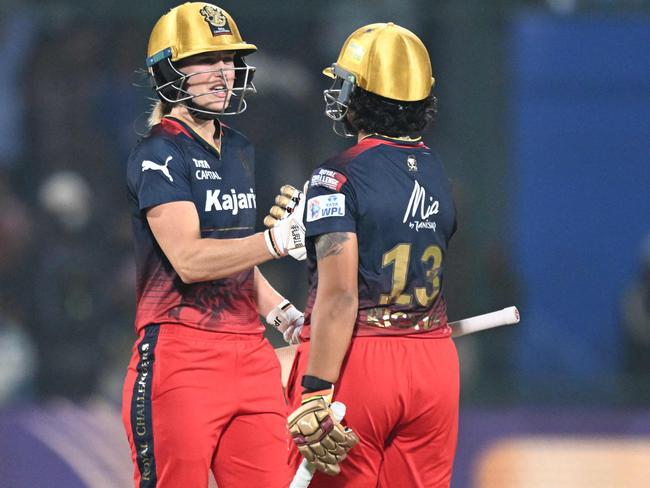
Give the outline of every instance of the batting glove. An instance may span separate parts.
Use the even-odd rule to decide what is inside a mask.
[[[295,344],[299,343],[299,335],[304,322],[304,314],[297,309],[287,300],[285,299],[271,310],[266,317],[266,322],[281,332],[285,341],[290,344]]]
[[[329,475],[337,475],[340,471],[339,463],[344,460],[348,451],[360,441],[352,430],[343,426],[336,418],[331,408],[333,389],[331,384],[312,376],[304,376],[302,383],[307,388],[307,383],[319,384],[325,386],[329,384],[329,388],[316,391],[305,391],[301,406],[288,416],[288,427],[293,440],[299,451],[315,469]]]
[[[304,191],[300,191],[290,185],[284,185],[281,189],[281,194],[276,196],[275,203],[264,220],[264,225],[269,228],[264,233],[266,243],[270,253],[277,259],[288,254],[299,261],[306,259],[305,240],[305,227],[303,223],[303,216],[305,204],[305,194],[308,183],[305,183]]]

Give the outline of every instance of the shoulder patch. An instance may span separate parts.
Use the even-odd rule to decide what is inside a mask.
[[[310,187],[323,187],[338,192],[347,180],[346,176],[336,171],[327,169],[321,169],[312,175],[310,183]]]
[[[322,195],[311,198],[307,201],[307,222],[311,222],[330,217],[340,217],[345,216],[345,195],[340,193],[334,193],[336,194]]]

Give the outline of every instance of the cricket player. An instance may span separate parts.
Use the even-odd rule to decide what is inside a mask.
[[[301,324],[304,315],[278,294],[263,277],[255,265],[291,253],[297,258],[304,249],[304,230],[287,221],[265,233],[253,233],[257,205],[254,181],[254,151],[245,136],[221,122],[223,117],[245,111],[248,95],[255,91],[251,82],[254,70],[243,58],[257,49],[243,40],[232,17],[220,7],[196,1],[173,8],[159,19],[151,33],[146,61],[159,101],[152,115],[150,134],[135,147],[128,160],[127,180],[136,252],[137,276],[136,340],[123,391],[123,419],[135,466],[134,479],[135,487],[206,488],[211,469],[220,487],[287,487],[291,474],[287,459],[286,406],[280,379],[280,367],[271,345],[264,338],[259,313],[288,336]]]
[[[430,94],[434,83],[428,51],[416,34],[391,22],[365,25],[351,34],[343,45],[337,61],[323,72],[334,80],[333,88],[325,90],[326,114],[334,120],[335,132],[357,138],[354,146],[316,168],[309,182],[305,215],[309,279],[309,294],[300,344],[287,387],[292,412],[287,421],[297,448],[292,451],[292,462],[295,468],[303,455],[318,469],[310,487],[449,487],[457,437],[459,385],[458,357],[447,321],[443,283],[445,255],[457,223],[450,184],[437,154],[419,136],[435,114],[435,98]],[[344,423],[354,432],[343,430],[328,407],[334,399],[348,406]]]

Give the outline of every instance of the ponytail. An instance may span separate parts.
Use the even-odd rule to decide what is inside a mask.
[[[149,129],[161,122],[163,116],[169,114],[172,108],[172,104],[167,102],[160,101],[156,101],[152,107],[151,112],[148,119],[148,123]]]

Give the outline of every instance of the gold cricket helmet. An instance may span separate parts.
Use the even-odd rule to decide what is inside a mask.
[[[236,24],[231,16],[224,10],[214,5],[201,2],[188,2],[172,9],[158,20],[151,33],[148,46],[147,61],[148,67],[166,58],[177,61],[199,53],[219,51],[234,51],[244,56],[257,50],[256,46],[245,42],[242,38]]]
[[[252,82],[255,68],[246,64],[243,57],[256,51],[257,47],[244,41],[234,20],[226,11],[212,4],[201,2],[188,2],[172,9],[158,20],[151,33],[148,46],[146,64],[153,81],[154,87],[160,99],[166,102],[184,104],[196,114],[205,118],[213,118],[219,115],[231,115],[243,112],[246,108],[245,95],[257,92]],[[185,88],[185,80],[194,75],[187,75],[180,70],[176,63],[197,54],[221,51],[234,52],[234,68],[221,68],[209,71],[220,72],[222,77],[225,70],[233,70],[235,74],[235,82],[233,87],[229,89],[230,104],[221,111],[215,112],[201,107],[196,99],[207,94],[192,95]]]
[[[364,90],[392,100],[412,102],[423,100],[428,97],[434,84],[430,59],[426,47],[416,35],[407,29],[389,22],[366,25],[353,32],[344,43],[336,62],[322,72],[333,79],[339,78],[350,81]]]

